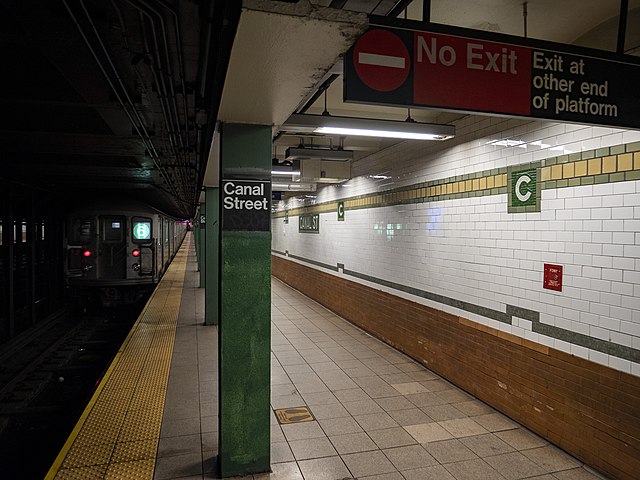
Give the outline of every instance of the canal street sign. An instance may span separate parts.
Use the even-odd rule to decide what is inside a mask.
[[[319,233],[319,214],[303,214],[299,216],[299,233]]]
[[[222,180],[222,228],[227,231],[270,231],[270,216],[271,182],[267,181],[237,180]]]

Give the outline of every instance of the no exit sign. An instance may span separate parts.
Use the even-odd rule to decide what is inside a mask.
[[[344,56],[344,101],[349,102],[485,113],[579,123],[640,128],[640,105],[637,101],[637,86],[640,81],[640,59],[631,56],[538,40],[448,26],[377,17],[372,17],[371,26]]]

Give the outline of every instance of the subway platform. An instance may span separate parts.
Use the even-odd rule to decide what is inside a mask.
[[[272,279],[271,473],[248,475],[245,479],[310,480],[446,480],[497,479],[576,480],[603,479],[588,467],[394,349],[371,336],[276,279]],[[216,478],[217,447],[217,327],[204,326],[204,289],[199,289],[194,246],[190,234],[144,310],[46,478],[61,479],[194,479]]]

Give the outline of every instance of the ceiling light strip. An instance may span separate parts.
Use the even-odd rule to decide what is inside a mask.
[[[424,140],[444,140],[452,138],[455,134],[455,126],[451,125],[433,124],[364,118],[344,117],[325,115],[292,114],[281,128],[281,131],[296,133],[312,133],[377,137]]]

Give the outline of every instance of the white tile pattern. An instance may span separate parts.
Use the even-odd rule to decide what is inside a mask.
[[[291,215],[286,225],[280,217],[272,220],[273,249],[332,266],[344,263],[344,269],[504,312],[508,304],[539,312],[541,322],[573,332],[636,349],[640,348],[640,180],[542,190],[541,213],[507,214],[507,194],[493,195],[346,211],[346,220],[338,223],[336,212],[320,214],[320,234],[299,234],[297,217]],[[345,186],[328,186],[318,191],[317,203],[476,172],[525,163],[570,153],[640,141],[640,132],[609,128],[497,119],[466,118],[457,125],[458,134],[453,141],[437,145],[406,141],[354,163],[354,178]],[[389,292],[636,375],[640,375],[640,364],[533,332],[530,321],[515,318],[511,326],[483,316],[372,284]],[[541,288],[545,262],[564,266],[564,284],[562,293]],[[374,180],[373,175],[389,176],[384,180]],[[350,275],[349,280],[369,284]]]

